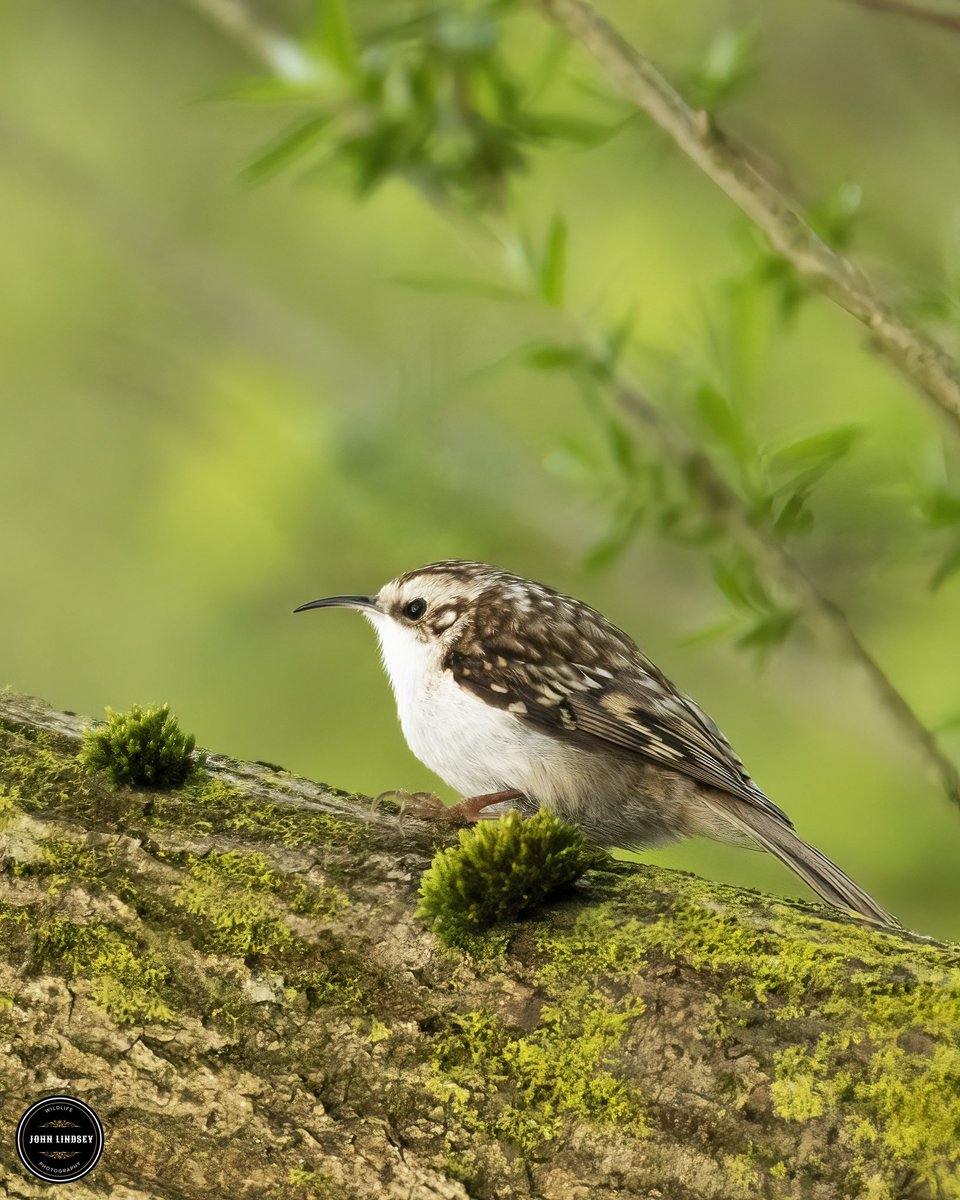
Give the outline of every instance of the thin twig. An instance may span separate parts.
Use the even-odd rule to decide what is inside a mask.
[[[618,405],[657,439],[661,452],[682,472],[707,513],[720,523],[731,538],[751,555],[765,577],[775,582],[802,612],[806,621],[821,637],[860,667],[881,703],[905,737],[938,776],[948,797],[960,806],[960,772],[939,746],[936,739],[862,642],[842,609],[825,596],[780,541],[750,520],[742,501],[701,450],[691,445],[665,419],[660,409],[630,382],[621,378],[611,381]]]
[[[658,71],[584,0],[533,0],[536,4],[592,55],[632,102],[645,111],[704,173],[732,199],[802,277],[863,323],[869,329],[871,345],[942,412],[960,433],[960,368],[939,344],[909,324],[879,299],[871,282],[852,262],[828,246],[748,158],[723,135],[708,112],[695,111]]]
[[[930,24],[960,34],[960,14],[947,12],[941,9],[936,9],[912,3],[907,0],[848,0],[862,7],[893,15],[905,17],[921,23]]]
[[[307,84],[318,80],[322,74],[320,65],[315,58],[311,57],[296,40],[266,25],[240,0],[186,0],[190,4],[244,47],[251,56],[257,59],[275,75],[286,82]]]
[[[655,436],[663,456],[688,479],[706,514],[721,523],[728,533],[788,595],[823,639],[836,647],[861,668],[877,696],[901,732],[939,778],[949,798],[960,806],[960,773],[939,747],[936,739],[857,636],[843,610],[822,594],[780,542],[751,520],[742,501],[702,451],[691,445],[666,419],[660,409],[625,377],[615,375],[608,383],[619,406]],[[846,273],[861,280],[852,265],[834,255],[811,231],[808,236]],[[548,7],[574,7],[589,14],[592,20],[600,20],[578,0],[537,0]],[[505,267],[511,256],[500,237],[482,223],[480,229],[507,252],[500,257]],[[222,20],[222,26],[242,41],[249,37],[251,25],[241,33]],[[777,199],[783,214],[791,211],[768,184],[762,187]],[[209,14],[211,0],[191,0],[197,8]],[[242,7],[233,0],[212,0],[215,6]],[[960,419],[960,388],[957,388],[957,414]],[[794,214],[790,216],[800,229],[806,229]],[[620,41],[611,29],[608,35]],[[660,80],[671,96],[673,92]]]

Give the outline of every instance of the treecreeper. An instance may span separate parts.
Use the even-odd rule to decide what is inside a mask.
[[[762,792],[716,724],[642,653],[634,641],[591,606],[539,583],[483,563],[446,559],[409,572],[385,584],[375,595],[340,595],[312,601],[294,611],[341,606],[361,611],[375,627],[406,740],[419,759],[465,798],[450,809],[434,798],[438,814],[472,820],[496,816],[510,806],[527,815],[544,805],[601,846],[640,849],[695,835],[768,850],[806,882],[824,901],[889,926],[898,922],[829,859],[797,834],[788,816]]]

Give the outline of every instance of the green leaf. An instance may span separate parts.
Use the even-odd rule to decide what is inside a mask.
[[[731,604],[740,609],[750,609],[754,607],[738,571],[730,565],[716,558],[711,565],[713,577],[718,587]]]
[[[590,570],[603,570],[613,565],[623,554],[643,520],[643,510],[632,507],[620,514],[610,532],[590,549],[584,559],[584,566]]]
[[[710,564],[714,579],[720,589],[730,602],[737,608],[767,615],[772,609],[772,602],[758,577],[755,565],[745,557],[741,556],[729,561],[715,557]]]
[[[601,358],[603,368],[609,373],[616,367],[632,335],[636,321],[636,306],[632,306],[625,315],[604,334]]]
[[[524,364],[536,370],[545,371],[579,369],[589,365],[585,351],[580,347],[549,344],[544,344],[530,349],[524,353]]]
[[[813,515],[806,504],[806,494],[802,492],[794,492],[789,497],[774,521],[774,529],[784,537],[791,534],[808,532],[812,528],[814,521]]]
[[[312,146],[320,140],[330,122],[330,117],[323,115],[310,118],[299,123],[275,141],[263,152],[243,169],[241,177],[246,183],[258,183],[274,175],[306,153]]]
[[[696,390],[695,399],[698,412],[705,425],[734,456],[738,462],[745,463],[754,457],[754,449],[753,440],[739,413],[735,409],[726,395],[710,383],[704,382]]]
[[[934,528],[943,528],[960,523],[960,495],[944,487],[938,487],[932,489],[922,496],[920,505],[922,514],[927,523]]]
[[[332,63],[348,74],[356,73],[358,66],[357,50],[347,6],[345,0],[318,0],[318,9],[317,32],[312,40],[317,49]]]
[[[678,639],[678,645],[686,647],[693,647],[712,644],[725,639],[732,633],[738,622],[737,617],[729,616],[719,621],[691,632]]]
[[[844,426],[802,439],[783,448],[772,455],[770,462],[772,472],[783,476],[780,486],[797,490],[801,487],[807,489],[838,461],[849,453],[862,435],[863,431],[859,426]]]
[[[801,306],[813,294],[810,285],[800,277],[790,262],[774,252],[770,251],[761,256],[758,265],[758,272],[760,280],[771,287],[776,297],[778,313],[781,319],[786,325],[795,317]]]
[[[786,640],[798,618],[798,614],[793,611],[777,609],[760,619],[737,640],[736,644],[743,648],[751,648],[759,651],[762,657]]]
[[[297,83],[277,77],[254,77],[212,90],[204,95],[205,100],[237,103],[302,105],[308,103],[315,103],[320,90],[315,83]]]
[[[635,114],[631,111],[627,116],[614,122],[597,122],[559,114],[539,114],[525,116],[523,126],[526,135],[540,141],[554,141],[587,148],[594,148],[606,143],[622,131],[625,125],[634,119]]]
[[[597,464],[581,443],[568,439],[544,454],[543,464],[546,471],[551,475],[565,482],[583,486],[596,478],[599,472]]]
[[[610,417],[607,422],[607,438],[612,458],[614,463],[621,473],[631,479],[635,476],[637,466],[633,440],[625,425],[614,417]]]
[[[566,222],[560,214],[556,214],[551,223],[539,272],[539,294],[546,303],[556,307],[561,307],[564,301],[566,269],[567,230]]]
[[[960,570],[960,541],[951,548],[938,565],[933,574],[930,581],[930,590],[936,590]]]
[[[861,185],[849,181],[840,184],[809,209],[808,218],[813,228],[828,245],[841,250],[848,248],[853,239],[856,224],[861,214],[863,195]]]
[[[529,71],[525,72],[526,96],[528,103],[534,101],[554,82],[561,70],[564,59],[570,54],[571,48],[570,40],[562,34],[559,29],[552,29],[549,34],[546,45],[538,63]]]
[[[756,30],[750,27],[743,29],[722,29],[711,42],[700,68],[692,79],[697,95],[697,101],[702,107],[713,108],[729,100],[753,78],[758,68],[758,38]]]

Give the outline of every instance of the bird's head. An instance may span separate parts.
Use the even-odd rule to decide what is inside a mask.
[[[323,598],[300,606],[296,612],[319,608],[351,608],[365,615],[377,631],[388,670],[392,674],[401,661],[411,656],[442,658],[447,649],[472,627],[478,610],[494,595],[502,597],[504,587],[510,587],[514,579],[518,587],[525,581],[485,564],[463,560],[444,560],[403,574],[385,584],[375,595],[348,595]]]

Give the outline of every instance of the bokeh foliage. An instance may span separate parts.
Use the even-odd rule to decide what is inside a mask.
[[[372,589],[394,572],[445,554],[488,557],[583,595],[605,609],[720,721],[761,782],[808,834],[910,924],[955,935],[956,820],[853,670],[808,637],[802,613],[694,496],[689,481],[617,404],[614,380],[634,378],[687,440],[706,454],[766,537],[784,544],[851,620],[904,693],[957,753],[960,497],[956,447],[908,387],[870,357],[850,320],[810,293],[781,258],[533,12],[518,4],[259,4],[262,20],[300,39],[286,76],[252,63],[194,10],[142,3],[122,17],[104,0],[78,17],[63,0],[16,1],[3,13],[4,141],[13,170],[0,186],[10,218],[3,317],[12,336],[4,389],[2,599],[8,682],[88,711],[166,694],[202,741],[366,790],[434,783],[404,750],[366,632],[329,617],[286,618],[294,604],[326,591]],[[812,21],[799,7],[610,5],[604,6],[691,97],[780,163],[822,237],[870,266],[908,308],[956,350],[958,212],[948,104],[960,42],[825,3]],[[790,889],[776,865],[724,848],[689,846],[657,856],[734,880]],[[127,99],[121,107],[96,82],[108,76]]]

